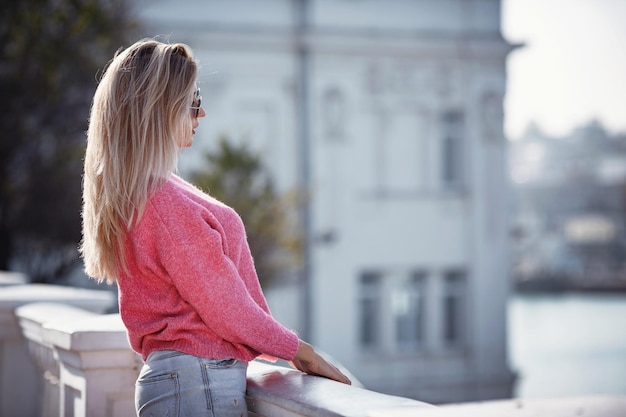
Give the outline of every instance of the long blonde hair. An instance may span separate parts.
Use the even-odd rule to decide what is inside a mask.
[[[191,129],[190,109],[198,73],[198,65],[189,47],[183,44],[167,44],[151,39],[144,39],[117,53],[107,67],[94,95],[90,116],[84,167],[83,188],[83,238],[79,249],[83,258],[87,275],[99,281],[114,282],[126,265],[123,248],[125,235],[139,219],[149,196],[161,182],[168,178],[176,169],[180,142]]]

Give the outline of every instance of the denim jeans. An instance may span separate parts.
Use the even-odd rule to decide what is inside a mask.
[[[155,351],[150,354],[142,368],[136,383],[135,404],[138,417],[248,417],[247,408],[245,399],[247,363],[231,359],[205,359],[172,350],[168,351]]]

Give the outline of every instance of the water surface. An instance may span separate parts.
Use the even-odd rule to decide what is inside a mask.
[[[509,352],[511,365],[519,374],[515,396],[521,398],[576,396],[601,394],[626,395],[626,294],[565,294],[561,295],[514,295],[509,304]]]

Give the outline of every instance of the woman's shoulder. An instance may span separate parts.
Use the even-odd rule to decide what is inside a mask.
[[[172,178],[168,178],[167,180],[163,180],[157,187],[155,191],[151,193],[141,214],[138,222],[133,229],[134,234],[150,233],[148,234],[161,233],[160,231],[165,231],[169,234],[173,233],[176,234],[178,229],[183,229],[191,224],[196,223],[206,216],[210,211],[191,191],[187,189]]]
[[[202,197],[183,182],[182,179],[173,176],[164,180],[157,186],[155,190],[150,196],[148,200],[148,205],[158,210],[171,207],[176,207],[180,208],[192,204],[194,200]]]
[[[167,231],[169,235],[182,235],[189,236],[189,230],[204,230],[208,226],[213,229],[222,231],[231,230],[237,230],[237,234],[244,229],[242,220],[235,210],[200,190],[193,185],[178,177],[172,177],[162,183],[154,194],[150,197],[138,226],[139,229],[144,228]]]
[[[196,211],[200,211],[207,210],[211,212],[226,210],[231,210],[229,207],[218,200],[205,193],[194,185],[175,175],[173,175],[163,182],[149,200],[149,204],[159,211],[165,210],[175,216],[180,215],[180,213],[191,210]]]

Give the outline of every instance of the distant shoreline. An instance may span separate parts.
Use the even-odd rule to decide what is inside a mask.
[[[546,279],[537,278],[514,282],[514,288],[515,292],[524,294],[531,293],[562,293],[566,292],[587,293],[626,293],[626,281],[624,280],[609,282],[573,282],[570,280],[554,278],[544,278]]]

